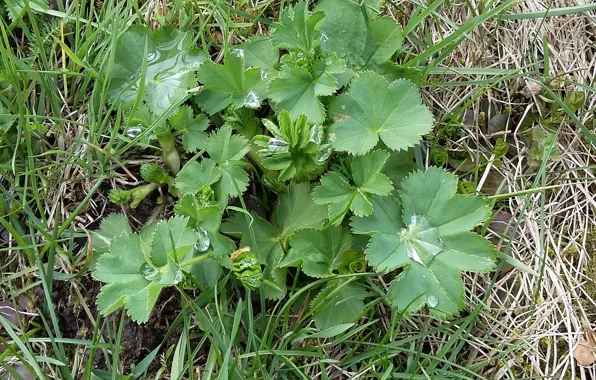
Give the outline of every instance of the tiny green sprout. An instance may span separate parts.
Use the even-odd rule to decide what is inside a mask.
[[[438,166],[443,166],[447,163],[448,159],[448,154],[445,148],[439,145],[435,145],[430,149],[429,156],[433,163]]]
[[[246,138],[250,139],[258,133],[260,124],[259,119],[255,115],[255,110],[251,108],[245,107],[238,108],[228,107],[224,116],[225,124],[230,125],[232,129]]]
[[[111,203],[118,204],[118,205],[125,204],[129,202],[131,198],[131,193],[128,191],[120,189],[111,189],[108,195],[108,198]]]
[[[565,97],[564,102],[564,104],[572,111],[570,112],[576,113],[576,111],[584,105],[586,98],[585,99],[585,94],[582,92],[576,91],[572,91]]]
[[[157,139],[162,149],[163,159],[170,167],[173,173],[176,174],[180,171],[181,164],[180,161],[180,156],[175,144],[175,135],[170,128],[164,125],[156,131]]]
[[[140,170],[140,174],[144,181],[148,182],[152,182],[161,183],[167,182],[167,178],[171,179],[159,165],[152,163],[146,163],[141,165]]]
[[[312,72],[314,68],[314,61],[313,57],[309,55],[305,55],[305,54],[301,52],[290,51],[285,55],[281,57],[281,63],[289,66],[303,69],[309,72]]]
[[[160,184],[156,183],[152,183],[140,186],[139,186],[129,190],[115,189],[110,190],[108,197],[109,201],[115,204],[123,205],[128,203],[132,209],[137,207],[143,199],[145,199],[150,193],[159,188]]]
[[[493,154],[495,155],[495,158],[500,158],[504,156],[508,153],[509,149],[509,144],[505,141],[502,139],[498,139],[493,150]]]
[[[458,185],[458,192],[461,194],[475,194],[477,185],[475,182],[471,181],[460,181]]]
[[[299,179],[311,179],[319,174],[317,170],[321,168],[331,154],[331,148],[325,141],[323,127],[317,124],[309,125],[306,115],[300,115],[297,120],[293,123],[289,111],[282,111],[278,118],[279,127],[267,119],[263,119],[263,124],[272,136],[259,135],[254,138],[254,143],[263,148],[258,152],[263,158],[263,164],[268,170],[280,170],[279,180],[284,181],[295,177]]]
[[[365,257],[364,252],[360,250],[347,250],[342,253],[341,257],[341,261],[338,267],[339,274],[345,274],[364,273],[367,267],[367,263]]]
[[[221,207],[215,199],[215,195],[213,189],[208,185],[203,185],[197,194],[186,194],[174,207],[174,212],[178,215],[182,215],[191,218],[197,225],[207,221],[213,217],[221,211]]]
[[[233,267],[233,271],[236,276],[247,289],[254,290],[260,287],[263,282],[263,274],[258,260],[250,250],[250,247],[244,247],[233,252],[231,256]]]

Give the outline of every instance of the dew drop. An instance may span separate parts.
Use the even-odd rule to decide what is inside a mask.
[[[260,107],[261,104],[258,97],[255,92],[251,90],[247,95],[242,104],[242,106],[255,109]]]
[[[197,241],[194,246],[195,251],[200,252],[204,252],[208,250],[210,245],[210,239],[207,230],[199,226],[196,230],[197,234],[198,232],[198,237]]]
[[[267,153],[270,154],[280,154],[287,153],[288,151],[288,144],[286,141],[279,139],[274,138],[270,138],[269,141],[267,149]]]
[[[437,297],[433,295],[429,295],[427,298],[427,303],[430,308],[435,308],[438,304],[438,299]]]
[[[175,285],[179,283],[183,280],[183,274],[181,270],[177,270],[177,271],[174,278],[172,282],[172,285]]]
[[[436,245],[440,247],[444,247],[445,245],[445,244],[443,240],[440,235],[439,236],[437,232],[436,243]]]
[[[332,64],[332,60],[331,59],[327,59],[325,63],[326,63],[327,66],[330,66]]]
[[[412,231],[416,226],[417,220],[417,214],[416,216],[415,214],[411,216],[411,219],[409,227]]]
[[[126,133],[128,137],[133,138],[133,139],[137,137],[141,134],[142,131],[141,124],[137,124],[139,125],[135,127],[128,128]]]
[[[287,142],[283,140],[274,138],[273,137],[269,139],[267,149],[266,149],[262,151],[261,152],[266,155],[274,155],[288,153],[289,150]]]
[[[321,144],[322,139],[323,135],[323,131],[322,127],[318,124],[316,125],[315,125],[312,132],[311,137],[309,140],[309,141],[314,143],[318,145],[319,144]]]
[[[262,70],[261,69],[260,76],[261,80],[264,80],[268,78],[268,73],[266,71]]]
[[[233,50],[232,53],[233,54],[237,57],[240,58],[244,58],[244,50],[240,48],[237,48]]]
[[[327,146],[317,152],[315,157],[317,161],[317,162],[322,163],[326,161],[330,156],[332,152],[332,150],[330,146]]]
[[[152,281],[159,277],[159,273],[158,269],[147,263],[143,263],[140,268],[140,272],[143,277],[148,281]]]
[[[274,138],[270,138],[269,143],[269,148],[273,148],[286,147],[288,146],[288,143],[286,141],[279,139]]]
[[[341,105],[340,107],[343,111],[344,109],[345,111],[346,107],[345,105]]]
[[[254,266],[259,264],[258,260],[254,257],[250,257],[240,261],[235,264],[236,265],[236,269],[235,270],[239,273],[243,272],[244,270],[249,269]]]
[[[320,37],[319,39],[321,43],[326,43],[328,40],[328,38],[326,34],[325,33],[321,33]]]
[[[407,250],[407,254],[409,258],[422,265],[424,265],[424,264],[419,254],[415,248],[410,245],[408,245]]]
[[[147,54],[147,58],[148,62],[152,62],[160,58],[160,54],[157,50],[156,52],[150,52]]]

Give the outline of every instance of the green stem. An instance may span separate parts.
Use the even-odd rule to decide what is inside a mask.
[[[210,258],[211,258],[211,256],[204,254],[206,255],[199,256],[185,261],[179,264],[179,267],[182,268],[192,265],[196,263],[201,262]]]
[[[163,157],[165,163],[169,166],[172,171],[174,175],[178,174],[181,166],[180,157],[175,145],[175,134],[169,134],[162,136],[158,137],[158,141],[162,149]]]
[[[174,196],[181,199],[182,195],[179,190],[175,187],[175,183],[174,179],[170,176],[166,175],[161,179],[161,183],[167,185],[168,187],[168,191]]]
[[[136,208],[140,203],[143,200],[152,192],[161,186],[159,183],[148,183],[150,184],[143,185],[130,190],[132,196],[132,200],[130,204],[131,208]]]
[[[505,199],[516,196],[536,193],[545,190],[554,189],[566,186],[571,186],[571,184],[563,184],[559,185],[553,185],[541,187],[525,190],[514,192],[503,194],[498,194],[486,197],[491,200],[493,199],[497,200],[501,199]]]

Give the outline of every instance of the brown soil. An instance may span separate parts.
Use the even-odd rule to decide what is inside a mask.
[[[170,326],[178,314],[180,307],[180,298],[176,290],[167,288],[162,291],[159,300],[148,322],[144,324],[138,324],[129,318],[125,319],[120,342],[120,363],[124,373],[129,373],[132,365],[137,364],[148,354],[162,343]],[[95,299],[100,290],[102,284],[92,279],[88,274],[77,280],[61,281],[55,281],[52,296],[56,309],[60,331],[65,338],[82,339],[92,340],[94,331],[94,325],[82,306],[83,303],[76,294],[73,287],[77,285],[84,298],[85,303],[96,320],[99,316],[95,303]],[[94,369],[107,369],[104,356],[97,350],[94,357]],[[107,317],[111,326],[118,328],[121,318],[121,310]],[[107,342],[114,342],[116,338],[116,332],[112,332],[112,336],[107,335],[107,329],[103,328],[104,334],[102,338]],[[165,347],[175,343],[177,339],[177,334],[173,334],[166,343]],[[159,366],[159,361],[154,361],[153,366]],[[101,318],[100,323],[106,323],[105,319]]]

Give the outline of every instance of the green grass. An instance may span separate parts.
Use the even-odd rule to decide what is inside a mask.
[[[506,359],[526,345],[523,340],[503,341],[492,333],[495,324],[515,337],[520,335],[486,310],[486,303],[497,278],[496,274],[481,294],[469,294],[475,302],[460,319],[439,323],[423,315],[406,317],[394,313],[383,298],[385,283],[371,274],[364,274],[369,290],[380,297],[368,305],[359,323],[339,331],[316,332],[305,304],[327,280],[319,280],[277,302],[266,301],[261,295],[237,288],[235,292],[226,292],[220,287],[205,294],[179,286],[169,302],[174,303],[176,312],[164,321],[169,324],[159,345],[152,352],[145,352],[133,363],[123,363],[122,338],[129,325],[123,314],[106,318],[96,312],[92,299],[85,298],[88,263],[87,232],[82,227],[85,215],[100,216],[110,182],[116,180],[114,171],[122,166],[133,169],[140,158],[136,140],[123,139],[118,130],[126,129],[122,111],[109,105],[102,68],[111,64],[117,35],[132,23],[146,23],[154,12],[147,3],[74,0],[66,8],[34,10],[31,6],[11,18],[3,13],[0,25],[0,100],[7,105],[6,115],[14,116],[17,138],[0,146],[0,172],[1,188],[0,224],[12,240],[1,246],[1,298],[15,301],[22,294],[35,299],[40,313],[24,331],[17,331],[0,315],[2,330],[0,343],[7,349],[0,354],[0,366],[16,377],[12,364],[19,362],[38,378],[77,379],[166,378],[210,379],[221,378],[339,379],[355,377],[381,379],[426,379],[433,378],[490,379],[492,369],[507,366]],[[516,1],[486,1],[483,10],[469,8],[474,16],[437,44],[424,36],[424,22],[445,22],[440,8],[450,6],[447,0],[436,0],[430,7],[412,0],[409,5],[417,10],[407,24],[407,39],[402,56],[404,67],[421,67],[430,76],[425,87],[449,92],[451,88],[464,88],[451,112],[437,115],[438,128],[461,116],[461,112],[489,92],[515,78],[541,78],[541,73],[531,67],[509,70],[445,67],[443,61],[486,20],[544,17],[542,13],[523,15],[507,13]],[[286,1],[262,1],[252,9],[249,1],[236,1],[233,5],[220,1],[194,1],[196,22],[192,25],[199,47],[214,54],[227,46],[229,37],[242,40],[257,32],[256,23],[266,26]],[[77,331],[82,337],[63,334],[63,327],[52,293],[74,291],[69,298],[82,315],[88,315],[93,331]],[[530,197],[539,192],[543,202],[548,178],[546,158],[533,177],[530,191],[513,195]],[[589,142],[594,141],[591,133],[557,93],[547,90]],[[548,16],[591,11],[593,5],[549,11]],[[443,79],[451,74],[479,76],[483,79],[455,82]],[[173,1],[167,5],[170,12],[180,10],[182,1]],[[474,347],[482,347],[493,354],[488,357]],[[544,242],[544,213],[539,211]],[[507,370],[512,379],[516,377],[512,369]]]

